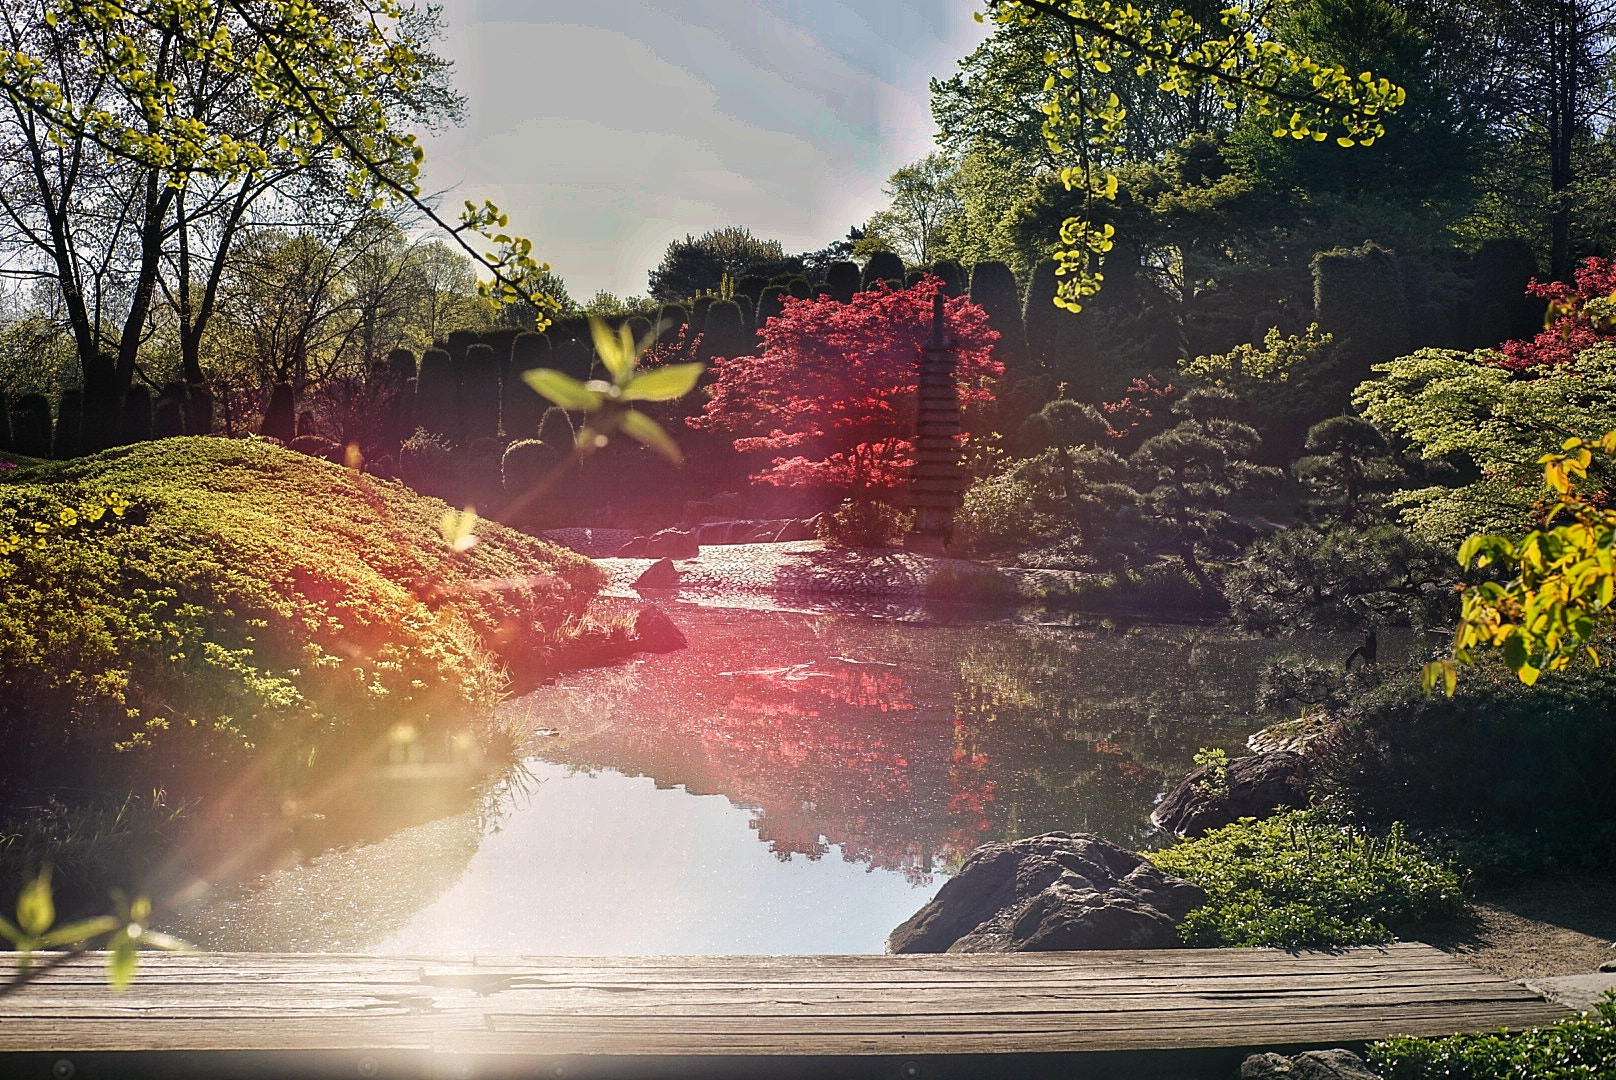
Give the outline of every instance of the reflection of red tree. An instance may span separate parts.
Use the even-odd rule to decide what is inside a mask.
[[[832,843],[841,846],[843,857],[925,882],[937,860],[951,857],[962,838],[977,836],[992,789],[979,783],[959,803],[949,715],[939,703],[923,708],[905,677],[891,668],[831,656],[792,666],[751,670],[686,672],[679,680],[685,701],[651,709],[656,720],[621,715],[587,746],[591,764],[638,770],[670,782],[681,782],[694,793],[721,792],[738,804],[756,807],[752,826],[779,858],[824,856]],[[985,768],[985,756],[977,755],[976,769]]]
[[[800,616],[746,614],[710,618],[698,645],[615,681],[609,672],[586,698],[609,707],[598,734],[572,745],[558,760],[587,768],[612,768],[686,786],[693,794],[720,794],[752,811],[752,828],[778,858],[821,858],[835,846],[844,858],[925,881],[934,867],[952,865],[985,840],[1057,829],[1092,831],[1124,843],[1143,839],[1149,807],[1164,785],[1164,761],[1175,771],[1188,754],[1175,744],[1175,716],[1200,717],[1207,711],[1198,698],[1159,719],[1140,705],[1140,681],[1084,676],[1065,637],[977,627],[951,640],[935,634],[914,648],[863,621],[828,620],[806,629]],[[1123,645],[1084,639],[1083,648],[1115,665]],[[849,659],[870,654],[904,661],[903,666]],[[560,713],[543,721],[564,730],[578,725]],[[951,653],[938,648],[938,640],[959,641]]]

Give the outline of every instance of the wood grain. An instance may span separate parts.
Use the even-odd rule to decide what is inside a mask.
[[[930,1077],[968,1060],[1024,1069],[1039,1061],[1071,1076],[1074,1061],[1115,1062],[1117,1055],[1355,1044],[1395,1034],[1436,1035],[1539,1025],[1559,1019],[1566,1010],[1425,945],[1293,953],[1261,949],[924,956],[516,958],[412,958],[285,954],[171,954],[146,956],[134,986],[120,994],[107,989],[99,958],[92,954],[58,968],[0,1000],[0,1076],[44,1077],[69,1060],[76,1075],[392,1075],[412,1077],[569,1074],[704,1075],[731,1065],[815,1061],[851,1075],[897,1075],[898,1058],[925,1060]]]

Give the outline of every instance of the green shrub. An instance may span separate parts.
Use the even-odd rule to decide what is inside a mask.
[[[1063,592],[1051,592],[1045,599],[1051,602],[1058,601],[1076,608],[1095,611],[1184,615],[1209,615],[1221,612],[1222,599],[1218,594],[1203,589],[1181,565],[1175,562],[1161,562],[1111,573],[1088,575]]]
[[[551,366],[549,339],[543,333],[525,332],[516,337],[513,343],[509,373],[502,390],[502,431],[511,439],[530,439],[535,437],[546,407],[545,399],[525,383],[520,375],[526,371]]]
[[[1578,665],[1545,677],[1527,688],[1493,655],[1465,671],[1454,697],[1422,695],[1417,679],[1388,679],[1382,687],[1354,699],[1344,714],[1353,736],[1331,771],[1360,811],[1379,821],[1402,820],[1418,826],[1458,826],[1481,831],[1513,834],[1584,866],[1599,825],[1616,821],[1616,786],[1608,781],[1616,767],[1616,726],[1611,719],[1611,702],[1616,699],[1616,667]],[[1603,654],[1610,642],[1597,642]]]
[[[1616,1000],[1607,994],[1591,1012],[1550,1025],[1515,1033],[1458,1034],[1439,1038],[1398,1037],[1373,1043],[1368,1050],[1368,1062],[1388,1080],[1600,1080],[1616,1079]]]
[[[262,783],[291,785],[367,762],[395,731],[406,730],[428,751],[499,739],[491,714],[513,669],[544,655],[565,621],[576,617],[604,579],[583,557],[485,521],[472,521],[406,488],[259,441],[185,437],[5,473],[0,479],[0,772],[0,797],[7,782],[129,790],[134,781],[180,796],[213,789],[251,762]]]
[[[976,262],[971,274],[970,297],[986,311],[991,326],[1000,332],[1001,338],[994,348],[994,357],[1006,365],[1006,378],[1016,378],[1031,374],[1027,365],[1027,340],[1022,315],[1021,297],[1014,275],[1006,263],[998,261]]]
[[[826,272],[824,289],[839,302],[846,303],[850,302],[854,293],[860,289],[860,271],[856,263],[844,260],[831,263]]]
[[[905,272],[902,260],[897,254],[889,251],[874,252],[863,268],[861,288],[867,290],[874,288],[879,281],[894,279],[902,280]]]
[[[1011,472],[978,479],[965,493],[963,502],[955,518],[955,538],[967,551],[980,552],[1016,545],[1026,545],[1053,535],[1058,530],[1059,520],[1039,510],[1036,489],[1024,476]]]
[[[412,436],[402,444],[398,461],[399,475],[404,482],[420,491],[430,494],[438,494],[445,481],[453,460],[453,452],[445,436],[419,427]]]
[[[1459,878],[1451,868],[1431,858],[1396,825],[1383,835],[1373,835],[1345,820],[1331,807],[1287,812],[1262,821],[1247,819],[1147,856],[1160,868],[1203,887],[1209,899],[1180,923],[1180,935],[1190,944],[1208,946],[1328,947],[1391,942],[1399,929],[1436,917],[1457,913],[1461,898]]]
[[[848,499],[837,508],[820,516],[817,530],[819,539],[832,546],[850,548],[891,546],[901,543],[910,526],[913,515],[887,504],[873,501]]]
[[[479,343],[468,346],[463,356],[455,364],[459,385],[460,417],[464,440],[496,437],[499,430],[502,362],[493,348],[486,344]]]

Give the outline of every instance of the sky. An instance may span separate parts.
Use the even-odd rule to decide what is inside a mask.
[[[793,252],[824,247],[886,205],[880,189],[893,171],[934,149],[927,80],[947,76],[987,33],[973,18],[974,0],[441,0],[447,31],[439,51],[455,62],[455,85],[467,98],[465,124],[427,137],[424,185],[453,210],[465,199],[491,199],[510,215],[512,232],[527,236],[580,303],[602,289],[624,296],[647,293],[647,275],[672,241],[720,227],[743,226]]]

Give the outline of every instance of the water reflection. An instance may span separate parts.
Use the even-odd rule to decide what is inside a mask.
[[[700,794],[720,794],[751,811],[757,836],[778,858],[822,857],[833,844],[847,857],[922,885],[983,841],[1060,828],[1092,831],[1129,845],[1148,840],[1147,813],[1166,784],[1188,769],[1199,746],[1237,748],[1262,721],[1251,708],[1261,663],[1281,649],[1277,644],[1217,630],[1148,626],[1125,632],[1002,624],[919,625],[862,618],[680,608],[676,614],[693,641],[690,650],[614,670],[585,673],[534,693],[516,707],[525,723],[560,733],[535,748],[539,757],[580,770],[614,769]]]
[[[420,911],[372,951],[395,955],[460,954],[597,955],[881,952],[887,933],[923,902],[937,886],[917,889],[895,875],[871,873],[833,845],[818,846],[825,859],[779,861],[758,844],[747,813],[720,796],[699,796],[610,770],[588,775],[545,762],[528,763],[538,784],[516,802],[501,829],[487,837],[459,880],[434,903]]]
[[[1151,841],[1147,815],[1164,788],[1189,769],[1200,746],[1238,751],[1247,735],[1271,719],[1252,711],[1263,663],[1284,651],[1343,658],[1355,641],[1276,642],[1208,628],[922,624],[864,617],[672,606],[670,612],[691,639],[688,650],[567,677],[509,705],[510,718],[533,732],[528,766],[537,782],[507,799],[498,826],[486,834],[456,880],[425,907],[368,937],[372,950],[385,952],[572,954],[791,953],[880,951],[887,931],[911,915],[975,845],[1054,829],[1094,832],[1136,848]]]

